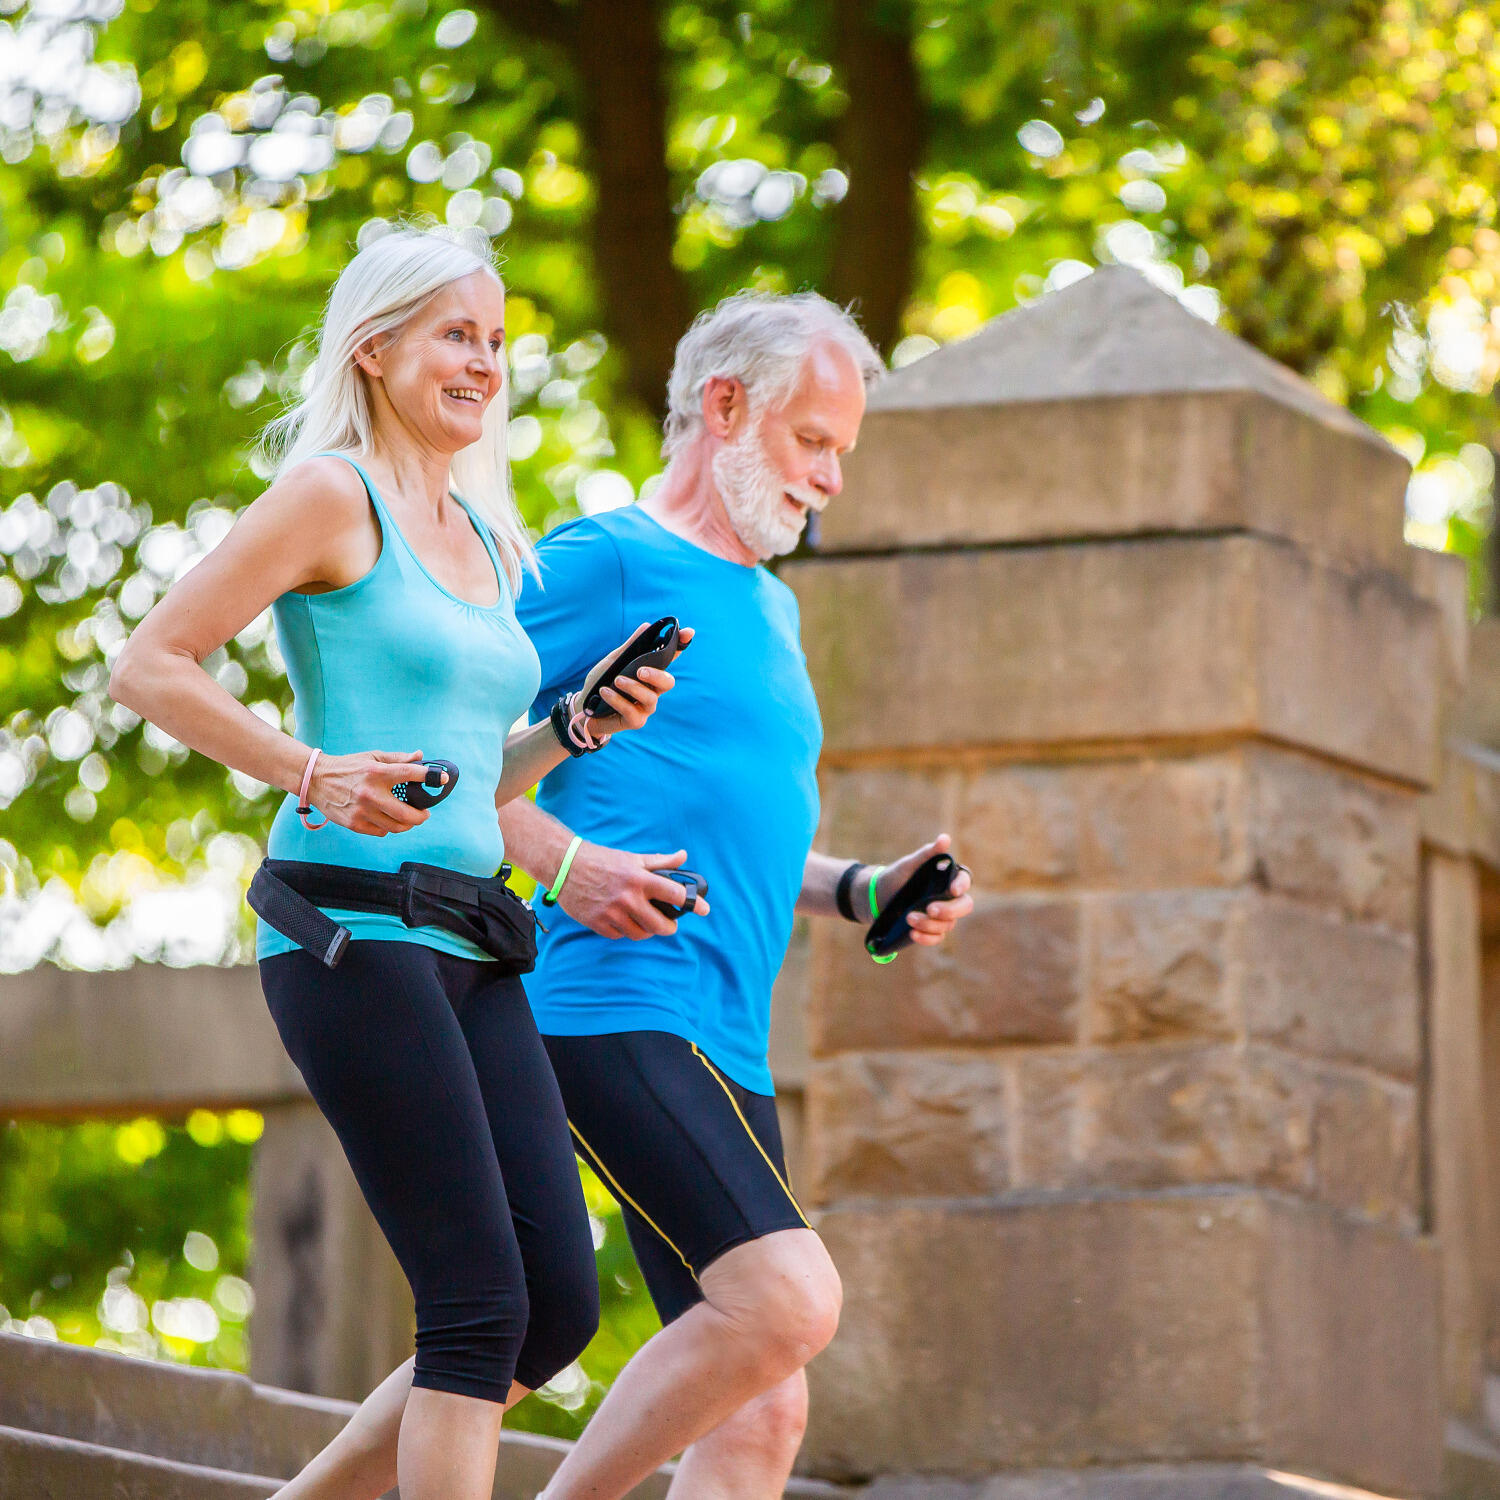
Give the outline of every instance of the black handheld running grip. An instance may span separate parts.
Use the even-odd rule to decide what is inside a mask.
[[[958,875],[965,868],[948,853],[933,855],[919,867],[880,911],[866,934],[865,945],[868,952],[880,961],[888,960],[912,941],[912,932],[906,918],[933,901],[947,898]]]
[[[614,685],[616,678],[623,676],[638,680],[639,670],[646,667],[666,668],[682,648],[676,617],[664,617],[641,628],[610,658],[593,672],[585,685],[582,712],[597,717],[613,715],[615,711],[602,697],[600,688]]]
[[[681,884],[684,888],[683,903],[679,906],[673,906],[665,901],[652,898],[650,903],[665,916],[677,918],[693,913],[695,900],[699,896],[707,896],[708,882],[703,876],[681,868],[669,870],[659,870],[652,872]]]
[[[459,768],[452,763],[441,759],[423,763],[423,779],[397,783],[392,790],[396,799],[418,809],[429,809],[444,800],[455,788],[459,778]],[[448,778],[445,784],[441,778],[445,771]]]

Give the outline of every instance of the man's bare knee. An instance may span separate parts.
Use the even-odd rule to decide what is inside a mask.
[[[757,1350],[769,1376],[781,1379],[799,1369],[824,1348],[836,1332],[842,1297],[838,1275],[819,1238],[809,1230],[792,1230],[775,1233],[727,1252],[705,1270],[701,1279],[705,1297],[746,1345]]]

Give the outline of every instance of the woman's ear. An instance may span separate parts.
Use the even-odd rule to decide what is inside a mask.
[[[377,336],[366,340],[355,349],[353,358],[357,366],[372,378],[381,378],[383,374],[381,355],[389,340]]]

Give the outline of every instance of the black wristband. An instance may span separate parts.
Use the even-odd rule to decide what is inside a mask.
[[[570,708],[570,695],[564,694],[555,703],[550,713],[550,722],[555,735],[561,745],[571,757],[576,758],[592,752],[587,746],[576,743],[569,732]]]
[[[859,874],[869,867],[865,864],[855,860],[849,864],[841,874],[835,890],[835,899],[837,910],[847,921],[856,922],[861,920],[854,910],[851,897],[853,884]]]

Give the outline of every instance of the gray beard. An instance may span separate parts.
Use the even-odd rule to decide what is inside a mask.
[[[739,441],[721,448],[712,458],[711,474],[731,523],[743,544],[761,560],[794,551],[806,521],[789,519],[781,509],[786,486],[776,473],[762,442],[758,423],[746,429]]]

